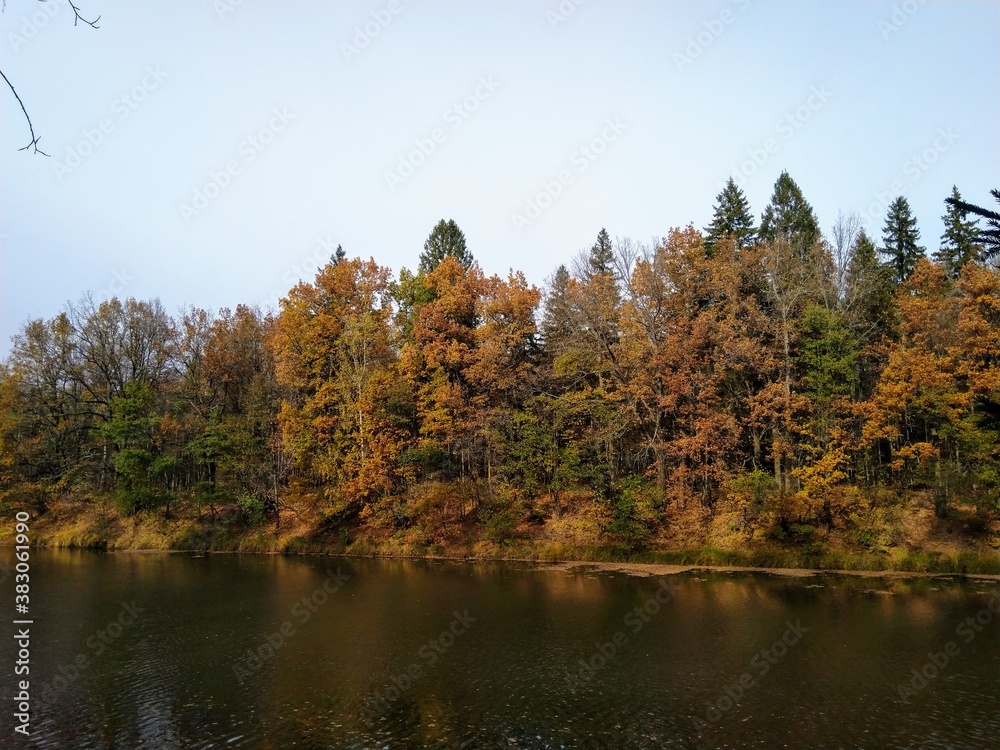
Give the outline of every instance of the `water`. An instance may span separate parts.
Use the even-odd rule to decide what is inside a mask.
[[[85,749],[180,748],[270,749],[303,748],[1000,748],[1000,617],[988,609],[996,582],[940,580],[889,581],[828,576],[797,579],[758,574],[697,573],[650,578],[519,565],[221,555],[97,553],[38,550],[32,558],[32,693],[48,693],[49,703],[36,706],[30,741],[14,735],[9,707],[0,718],[0,746]],[[14,695],[14,649],[10,631],[12,578],[2,585],[4,622],[2,695]],[[948,661],[910,695],[899,691],[934,653]],[[965,621],[980,616],[976,631]]]

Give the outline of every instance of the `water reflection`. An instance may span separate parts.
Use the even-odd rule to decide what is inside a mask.
[[[649,605],[664,580],[517,565],[225,555],[127,554],[39,551],[33,561],[35,684],[50,683],[83,653],[89,664],[46,705],[37,706],[30,746],[42,748],[326,748],[761,747],[988,747],[1000,729],[1000,623],[984,629],[926,689],[905,704],[895,688],[952,638],[960,622],[984,608],[994,587],[976,582],[817,577],[798,579],[755,574],[704,573],[673,576],[670,599],[655,609]],[[146,611],[98,653],[92,640],[133,600]],[[805,632],[773,659],[760,655],[786,633],[797,622]],[[338,569],[345,582],[320,603],[311,598]],[[235,670],[264,645],[273,650],[241,679]],[[460,633],[450,628],[457,615],[474,619]],[[599,664],[586,680],[573,680],[583,666]],[[4,639],[0,653],[11,656],[11,639]],[[759,674],[760,658],[770,659],[767,673]],[[278,639],[286,622],[294,631]],[[696,719],[712,718],[700,731]]]

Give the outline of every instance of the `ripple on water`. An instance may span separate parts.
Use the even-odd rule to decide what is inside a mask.
[[[51,635],[37,653],[39,673],[52,676],[84,646],[81,638],[108,623],[122,600],[141,597],[149,614],[105,651],[35,722],[32,746],[43,750],[228,749],[252,750],[356,748],[694,748],[696,725],[749,672],[755,684],[704,729],[704,743],[719,748],[838,747],[943,749],[994,747],[1000,733],[1000,621],[986,629],[909,703],[901,701],[896,687],[955,635],[956,626],[981,609],[989,590],[981,582],[909,587],[825,578],[822,583],[749,574],[677,576],[678,594],[634,631],[624,619],[654,593],[662,578],[544,574],[507,568],[351,560],[349,587],[303,623],[292,614],[292,606],[323,579],[323,561],[289,560],[240,561],[233,556],[124,565],[117,556],[91,557],[86,569],[52,563],[39,566],[39,587],[48,593],[39,615]],[[241,683],[234,677],[233,666],[286,620],[295,623],[295,635]],[[467,608],[478,621],[432,664],[418,654],[420,646],[441,633],[456,612]],[[368,725],[361,711],[414,662],[424,668],[421,676]],[[759,675],[753,659],[781,637],[787,622],[801,620],[809,631]],[[621,629],[628,640],[587,679],[573,683],[581,660],[588,661]],[[0,657],[10,658],[12,644],[0,643]]]

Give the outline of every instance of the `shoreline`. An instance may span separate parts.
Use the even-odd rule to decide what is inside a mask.
[[[384,555],[326,551],[307,552],[274,550],[258,551],[195,549],[111,549],[58,546],[32,546],[31,550],[68,550],[96,552],[104,554],[183,554],[195,556],[216,555],[260,555],[290,557],[332,557],[336,558],[454,562],[459,563],[522,563],[553,572],[576,573],[587,572],[618,573],[634,577],[652,577],[701,572],[766,574],[788,578],[806,579],[822,575],[877,579],[959,579],[1000,582],[1000,574],[968,572],[841,569],[825,568],[749,566],[732,565],[655,563],[620,561],[591,561],[579,559],[544,560],[521,557],[485,557],[450,555]],[[0,549],[11,546],[0,543]]]
[[[509,563],[615,572],[636,576],[663,575],[698,570],[724,573],[742,571],[801,578],[825,573],[888,579],[954,575],[1000,581],[1000,526],[996,545],[963,530],[955,521],[937,524],[929,507],[910,520],[911,532],[897,543],[857,546],[845,532],[833,532],[811,543],[737,537],[726,531],[726,515],[687,529],[678,520],[673,537],[654,538],[640,548],[628,548],[602,535],[599,524],[584,516],[537,524],[521,523],[504,538],[496,538],[476,523],[446,525],[446,532],[433,535],[419,526],[401,530],[383,526],[347,525],[330,526],[314,514],[282,518],[283,524],[248,524],[233,513],[215,518],[194,515],[193,508],[179,506],[171,517],[147,512],[126,518],[103,507],[66,501],[52,504],[32,520],[29,537],[34,548],[148,552],[229,553],[339,556],[343,557]],[[0,546],[14,545],[13,524],[0,524]]]

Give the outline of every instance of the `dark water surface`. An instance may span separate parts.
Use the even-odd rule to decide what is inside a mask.
[[[510,565],[223,555],[97,553],[38,550],[32,555],[32,693],[36,702],[30,741],[14,734],[9,701],[0,720],[0,747],[98,749],[169,748],[691,748],[1000,748],[1000,616],[990,611],[997,583],[933,579],[898,581],[825,576],[798,579],[758,574],[705,573],[645,578]],[[2,696],[14,695],[13,578],[3,581]],[[9,565],[11,549],[0,553]]]

